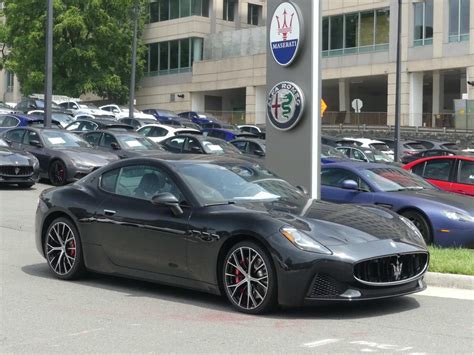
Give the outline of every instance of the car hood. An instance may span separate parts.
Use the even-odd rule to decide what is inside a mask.
[[[0,148],[0,165],[33,165],[34,163],[35,158],[29,154],[10,150],[11,149],[5,148]]]
[[[96,166],[101,166],[114,161],[118,160],[118,157],[114,154],[97,150],[94,150],[86,148],[66,148],[57,150],[71,158],[71,160]]]
[[[402,241],[424,247],[424,242],[394,213],[387,210],[372,206],[342,205],[313,200],[308,200],[306,206],[301,206],[283,201],[255,204],[247,204],[246,208],[267,212],[272,218],[278,220],[284,225],[291,226],[305,233],[325,246],[345,245],[365,243],[381,240],[393,240]]]
[[[435,204],[442,205],[446,205],[450,207],[453,207],[464,210],[474,216],[474,198],[466,196],[459,194],[450,193],[445,191],[434,189],[425,189],[423,190],[417,190],[401,191],[393,192],[399,195],[403,196],[409,199],[417,199],[425,201],[429,201]]]

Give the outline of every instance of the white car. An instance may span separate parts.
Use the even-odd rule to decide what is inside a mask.
[[[146,125],[138,129],[137,132],[142,135],[148,138],[154,142],[157,143],[161,142],[168,138],[181,134],[200,134],[202,133],[198,130],[190,128],[177,128],[164,125],[156,124],[149,124],[151,125]]]
[[[121,106],[113,104],[109,104],[111,105],[105,105],[100,107],[101,110],[104,110],[115,115],[116,119],[127,118],[131,117],[130,116],[129,112],[129,108],[125,106]],[[134,118],[145,119],[156,119],[153,115],[147,114],[144,113],[136,109],[134,109]]]
[[[62,102],[58,105],[62,108],[68,110],[74,114],[75,116],[79,114],[87,114],[97,116],[95,117],[102,116],[110,116],[110,112],[103,110],[99,109],[96,105],[88,103],[84,103],[72,100],[68,101]]]
[[[344,138],[343,140],[348,142],[348,144],[356,145],[357,146],[362,148],[366,148],[375,149],[382,152],[387,155],[393,159],[394,157],[394,151],[385,143],[384,142],[372,139],[362,138]]]

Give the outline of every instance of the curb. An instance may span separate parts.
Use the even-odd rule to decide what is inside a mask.
[[[428,286],[451,288],[471,290],[474,290],[474,276],[461,275],[451,274],[447,274],[431,272],[427,272],[424,277],[424,281],[426,282]]]

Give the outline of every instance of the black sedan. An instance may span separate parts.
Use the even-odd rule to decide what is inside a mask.
[[[83,134],[82,136],[86,141],[97,149],[118,155],[120,159],[149,155],[154,155],[167,152],[166,150],[159,145],[137,133],[133,132],[107,131],[94,131]]]
[[[420,159],[429,157],[442,156],[452,156],[457,155],[459,154],[455,151],[444,149],[427,149],[414,154],[412,154],[404,155],[400,160],[403,164],[407,164],[417,160]],[[461,154],[462,156],[462,152],[460,152]]]
[[[299,190],[256,164],[250,164],[238,159],[216,159],[188,160],[184,154],[182,160],[164,160],[153,158],[136,158],[119,161],[97,171],[72,186],[44,191],[40,196],[36,217],[36,246],[54,274],[60,279],[75,279],[87,270],[159,282],[224,295],[238,311],[256,314],[271,310],[275,305],[296,306],[329,300],[348,301],[365,300],[405,295],[423,290],[425,286],[422,278],[428,266],[429,255],[424,240],[414,225],[391,211],[373,207],[339,205],[311,200]]]
[[[246,154],[257,157],[265,157],[266,151],[266,147],[265,140],[260,139],[244,138],[239,138],[229,142],[238,149],[244,154]]]
[[[13,149],[2,139],[0,139],[0,185],[9,184],[15,184],[21,187],[25,187],[27,188],[32,186],[37,182],[39,175],[39,162],[37,158],[31,154]]]
[[[123,118],[118,120],[118,122],[128,125],[132,126],[135,130],[146,125],[155,124],[159,122],[155,119],[150,119],[130,118]]]
[[[16,128],[3,133],[3,137],[9,145],[16,149],[30,153],[36,157],[39,161],[40,167],[40,177],[48,178],[53,185],[58,186],[80,179],[98,168],[118,159],[117,155],[94,150],[86,141],[74,134],[62,130],[37,128]]]

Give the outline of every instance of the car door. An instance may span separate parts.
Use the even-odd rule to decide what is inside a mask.
[[[423,174],[422,176],[430,182],[445,191],[454,192],[453,187],[454,173],[455,159],[446,159],[440,158],[426,161],[424,168]]]
[[[186,199],[168,171],[162,167],[149,165],[133,165],[105,172],[100,179],[100,189],[105,197],[98,212],[97,223],[94,233],[100,237],[102,247],[107,255],[114,264],[122,267],[175,276],[184,277],[188,275],[186,254],[187,244],[187,234],[191,209],[186,206]],[[151,203],[151,197],[164,192],[173,193],[182,203],[183,215],[175,216],[169,207],[157,206]]]
[[[20,150],[23,150],[22,141],[23,143],[23,138],[27,130],[25,129],[13,129],[5,133],[5,139],[8,144],[13,148]]]
[[[321,174],[321,198],[326,201],[341,203],[373,203],[373,194],[368,184],[363,179],[353,172],[343,168],[323,168]],[[343,182],[347,180],[354,180],[358,185],[360,190],[349,190],[343,188]]]
[[[458,164],[456,180],[452,186],[452,191],[454,192],[471,196],[474,196],[474,162],[468,160],[458,159]]]

